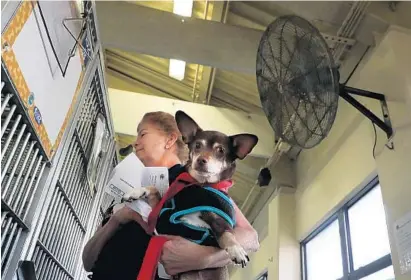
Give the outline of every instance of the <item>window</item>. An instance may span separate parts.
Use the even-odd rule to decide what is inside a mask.
[[[360,193],[335,213],[332,217],[316,230],[301,244],[303,276],[303,280],[337,280],[341,279],[356,280],[390,280],[395,279],[392,264],[385,214],[380,187],[376,178]]]
[[[337,279],[341,278],[343,275],[342,259],[338,220],[335,220],[324,229],[306,245],[307,267],[308,279],[316,279],[320,280]],[[327,263],[327,266],[323,266],[324,263]]]
[[[385,219],[385,215],[381,193],[380,186],[378,185],[361,198],[358,202],[351,206],[348,210],[348,217],[352,250],[353,265],[355,270],[372,262],[390,253],[390,249],[388,235],[387,227]]]

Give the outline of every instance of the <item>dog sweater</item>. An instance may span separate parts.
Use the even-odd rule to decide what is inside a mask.
[[[227,194],[228,190],[232,185],[232,181],[228,180],[205,186],[199,184],[186,172],[180,174],[160,201],[150,214],[148,220],[148,233],[153,235],[155,228],[159,234],[177,235],[181,236],[198,244],[218,247],[218,243],[213,236],[210,229],[193,226],[180,220],[181,216],[201,211],[208,211],[213,212],[221,217],[234,227],[235,225],[235,212],[232,201]],[[152,237],[148,246],[137,280],[150,280],[154,278],[163,245],[169,239],[160,235]]]

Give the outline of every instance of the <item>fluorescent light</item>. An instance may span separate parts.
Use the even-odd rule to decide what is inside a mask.
[[[177,14],[186,17],[191,17],[192,13],[193,4],[193,0],[174,0],[173,11],[174,14]]]
[[[169,76],[176,79],[180,81],[184,79],[186,62],[184,61],[174,59],[170,59],[169,72]]]

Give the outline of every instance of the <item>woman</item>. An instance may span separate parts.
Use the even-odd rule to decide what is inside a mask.
[[[145,224],[139,214],[127,207],[123,207],[103,221],[102,225],[88,242],[83,251],[83,263],[86,271],[93,271],[93,280],[110,279],[135,280],[146,251],[150,237],[145,231]],[[137,129],[138,135],[134,145],[136,156],[147,166],[169,167],[169,179],[171,184],[184,169],[181,163],[184,159],[186,147],[182,140],[177,125],[173,116],[164,112],[150,112],[144,116]],[[176,236],[164,245],[160,261],[169,275],[176,275],[183,272],[209,268],[222,267],[232,262],[226,251],[218,248],[198,245],[180,237]],[[237,226],[234,231],[236,238],[247,252],[255,252],[259,246],[257,234],[238,208],[235,205]]]

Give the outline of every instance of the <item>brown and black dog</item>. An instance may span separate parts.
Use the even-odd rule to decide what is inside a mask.
[[[184,142],[188,145],[189,151],[189,159],[186,165],[186,169],[191,176],[201,185],[211,184],[231,179],[236,169],[236,159],[242,160],[249,154],[258,142],[258,137],[251,134],[240,134],[229,136],[217,131],[212,131],[202,130],[194,120],[182,111],[178,111],[175,116],[178,127],[182,135]],[[243,248],[238,242],[232,232],[233,228],[229,223],[214,212],[202,211],[182,216],[180,220],[188,224],[198,227],[211,229],[212,232],[219,246],[227,251],[234,263],[245,266],[249,260],[247,254]],[[156,188],[152,187],[138,188],[132,192],[125,195],[124,200],[146,199],[150,206],[154,208],[161,199],[160,195]]]

